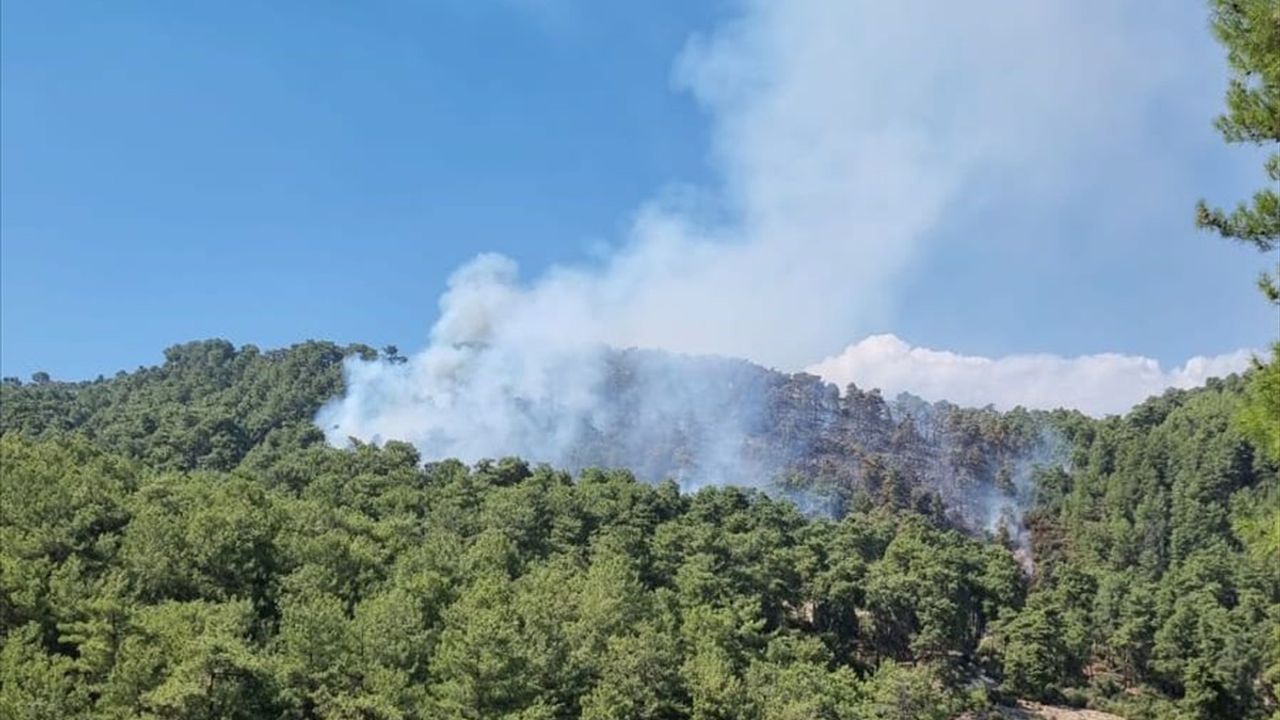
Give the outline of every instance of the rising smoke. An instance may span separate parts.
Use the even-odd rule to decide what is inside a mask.
[[[427,347],[404,363],[352,360],[347,366],[347,395],[323,409],[317,420],[332,441],[401,439],[413,442],[427,458],[453,456],[468,461],[511,454],[570,467],[597,461],[634,468],[640,476],[674,474],[688,486],[709,482],[759,483],[778,468],[777,454],[751,451],[778,382],[747,363],[614,349],[629,348],[744,358],[789,370],[837,352],[846,341],[889,319],[900,274],[932,239],[950,210],[998,192],[1007,205],[1051,213],[1057,198],[1072,195],[1080,166],[1128,144],[1142,145],[1143,118],[1177,101],[1182,68],[1158,13],[1109,1],[964,2],[744,1],[735,20],[691,40],[676,63],[675,84],[692,95],[709,116],[721,187],[644,206],[627,237],[596,265],[557,266],[532,279],[521,278],[514,261],[499,255],[480,255],[452,275]],[[651,457],[661,447],[680,448],[680,457]]]

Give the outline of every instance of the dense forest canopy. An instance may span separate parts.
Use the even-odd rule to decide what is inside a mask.
[[[946,410],[953,442],[946,468],[995,468],[975,476],[967,491],[1003,482],[996,457],[1034,420],[1059,429],[1067,460],[1032,473],[1020,526],[967,527],[909,461],[914,448],[888,419],[866,422],[865,412],[894,405],[855,388],[836,398],[863,420],[839,431],[855,445],[812,444],[809,463],[772,493],[718,486],[683,494],[674,482],[641,483],[624,470],[583,469],[575,475],[513,459],[464,464],[423,457],[403,443],[330,448],[311,418],[342,387],[342,357],[374,350],[312,342],[271,353],[210,340],[170,348],[163,365],[88,383],[10,382],[0,388],[0,631],[0,716],[19,718],[94,717],[950,718],[1015,696],[1097,706],[1135,718],[1251,718],[1275,713],[1280,667],[1280,488],[1273,436],[1240,411],[1274,390],[1275,366],[1151,399],[1123,417]],[[837,492],[847,499],[836,516],[807,514],[786,498],[793,491]],[[1024,530],[1035,569],[1020,565],[1013,534]]]

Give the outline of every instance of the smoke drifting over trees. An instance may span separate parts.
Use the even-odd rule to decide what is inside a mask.
[[[1001,224],[1019,228],[1023,211],[1051,224],[1056,212],[1114,182],[1158,188],[1176,178],[1150,161],[1139,166],[1144,177],[1098,177],[1083,170],[1097,159],[1139,151],[1151,143],[1143,127],[1205,93],[1201,68],[1189,67],[1172,39],[1181,13],[1139,11],[1107,2],[885,4],[806,1],[744,4],[735,19],[691,40],[674,65],[675,86],[692,94],[708,115],[719,182],[714,188],[672,188],[638,211],[630,233],[592,264],[558,265],[532,278],[521,278],[514,260],[485,254],[454,272],[426,347],[403,362],[352,361],[347,370],[347,395],[318,418],[332,441],[408,439],[428,457],[478,458],[517,454],[579,467],[605,457],[641,470],[664,470],[641,458],[644,446],[682,446],[700,482],[758,482],[786,467],[742,450],[768,413],[770,380],[729,360],[697,363],[633,354],[620,365],[618,348],[636,348],[746,359],[791,372],[827,357],[891,318],[901,274],[950,222],[968,222],[962,208],[982,206],[1003,220],[981,231],[1002,242]],[[990,368],[1007,372],[995,385],[1055,389],[1026,393],[1027,406],[1116,412],[1169,385],[1189,386],[1245,367],[1246,352],[1165,373],[1144,358],[1109,355],[1082,360],[1000,359]],[[919,353],[879,358],[860,344],[816,367],[837,383],[877,387],[914,369],[896,388],[975,405],[1021,403],[945,363],[905,363]],[[1096,238],[1124,231],[1097,212]],[[606,453],[591,451],[595,435],[617,444]],[[997,191],[1002,207],[988,206]]]
[[[684,356],[658,351],[597,349],[556,358],[505,357],[480,341],[433,349],[405,364],[390,360],[347,361],[348,393],[322,408],[317,418],[332,444],[344,445],[352,438],[409,441],[428,459],[459,458],[469,462],[514,455],[576,471],[592,467],[624,467],[646,482],[674,479],[688,492],[709,484],[754,487],[791,498],[813,513],[842,515],[851,508],[879,505],[913,509],[975,532],[1005,530],[1015,542],[1021,538],[1023,509],[1029,504],[1032,472],[1061,467],[1066,460],[1057,426],[1079,414],[964,409],[945,402],[930,404],[906,394],[889,403],[876,390],[864,391],[851,384],[843,391],[811,374],[782,374],[739,360]],[[421,395],[400,394],[412,385],[424,389]],[[525,384],[513,388],[510,378],[521,378]]]
[[[747,438],[754,457],[797,468],[782,490],[844,510],[836,520],[742,488],[716,486],[682,494],[674,483],[639,483],[624,471],[585,470],[576,475],[512,459],[474,464],[427,461],[405,442],[332,449],[310,421],[319,407],[343,392],[343,357],[374,357],[372,347],[311,343],[273,352],[210,340],[169,348],[164,365],[94,382],[0,383],[0,566],[7,568],[0,583],[0,712],[21,718],[34,707],[62,717],[149,713],[179,717],[506,717],[609,718],[618,709],[661,707],[668,718],[702,717],[723,711],[740,718],[951,718],[1003,695],[1088,703],[1135,718],[1264,718],[1273,713],[1280,670],[1277,460],[1266,408],[1278,366],[1149,399],[1123,418],[1092,419],[1077,413],[970,410],[848,387],[843,394],[812,376],[778,374],[747,364],[635,351],[605,354],[620,412],[640,386],[627,369],[653,363],[701,383],[717,378],[761,389],[768,433]],[[687,426],[657,439],[646,473],[677,468],[697,435]],[[1049,468],[1034,471],[1044,423],[1058,430]],[[953,530],[956,518],[989,524],[993,543]],[[636,451],[601,438],[597,456]],[[1020,541],[1034,554],[1035,568],[1018,568]],[[1025,534],[1002,515],[1025,508]]]

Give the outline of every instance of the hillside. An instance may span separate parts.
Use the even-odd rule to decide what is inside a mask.
[[[512,459],[461,465],[396,442],[331,448],[312,418],[343,389],[342,358],[376,356],[370,347],[311,343],[268,352],[210,340],[169,348],[164,365],[84,383],[6,381],[0,389],[3,483],[0,494],[0,714],[9,717],[711,717],[948,718],[1017,697],[1094,706],[1127,717],[1255,718],[1275,713],[1280,667],[1280,563],[1274,562],[1280,510],[1277,464],[1234,420],[1254,381],[1239,376],[1151,399],[1123,417],[1094,420],[1075,413],[995,412],[826,385],[813,376],[780,374],[735,361],[672,360],[700,383],[719,383],[719,415],[743,404],[733,448],[752,461],[742,483],[766,491],[699,485],[692,449],[715,426],[687,421],[661,437],[628,435],[616,421],[582,437],[564,471]],[[629,367],[653,359],[618,352],[614,418],[626,417]]]
[[[1118,716],[1093,710],[1086,710],[1049,706],[1038,703],[1020,702],[1013,706],[1000,708],[1000,717],[1010,720],[1116,720]]]
[[[809,374],[784,374],[741,361],[629,350],[611,352],[609,376],[601,381],[602,408],[561,450],[529,461],[550,461],[573,473],[589,467],[623,467],[648,483],[671,478],[687,489],[718,483],[765,488],[789,496],[810,510],[840,515],[849,507],[888,504],[943,515],[970,531],[994,527],[1001,511],[1027,504],[1031,472],[1067,463],[1066,437],[1087,420],[1078,414],[961,408],[945,402],[930,404],[906,394],[888,401],[875,390],[839,389]],[[231,470],[256,448],[287,436],[306,445],[317,441],[313,417],[342,390],[343,357],[375,358],[378,354],[368,346],[310,342],[286,350],[263,352],[251,346],[239,349],[224,341],[205,341],[168,348],[164,365],[83,383],[6,381],[0,432],[42,439],[74,431],[115,452],[157,468]],[[341,427],[321,425],[334,442],[346,443]],[[675,398],[656,404],[650,397]]]

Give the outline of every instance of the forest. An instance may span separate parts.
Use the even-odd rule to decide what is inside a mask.
[[[1280,660],[1280,453],[1270,408],[1279,379],[1275,363],[1189,391],[1168,391],[1121,417],[1056,416],[1069,443],[1069,462],[1034,473],[1033,501],[1024,518],[1034,567],[1020,563],[1009,535],[964,528],[903,492],[863,493],[839,516],[806,514],[779,494],[722,486],[683,494],[673,482],[641,483],[625,470],[585,469],[575,475],[511,458],[476,463],[426,462],[403,442],[331,448],[311,420],[322,403],[341,390],[343,357],[377,355],[370,347],[311,342],[270,353],[215,340],[172,347],[163,365],[90,382],[8,381],[0,389],[0,632],[0,715],[15,718],[116,717],[223,718],[952,718],[1018,697],[1100,708],[1133,718],[1264,718],[1276,713]],[[964,436],[976,452],[989,452],[1002,415],[987,410]]]

